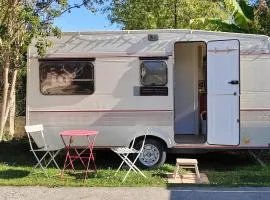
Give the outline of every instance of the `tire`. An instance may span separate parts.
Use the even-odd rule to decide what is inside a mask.
[[[137,165],[142,168],[152,169],[157,168],[158,168],[163,165],[166,159],[166,153],[164,145],[160,142],[154,139],[146,139],[144,146],[143,152],[142,153],[138,159],[137,161]],[[142,143],[142,141],[139,141],[135,146],[136,149],[139,149],[141,147]]]

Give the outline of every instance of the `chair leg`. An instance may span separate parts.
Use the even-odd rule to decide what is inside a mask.
[[[125,160],[129,154],[124,155],[123,157],[119,154],[117,153],[122,159],[123,160],[118,168],[115,174],[113,175],[115,176],[121,168],[125,161],[124,162],[124,158]]]
[[[40,166],[42,170],[47,177],[49,177],[47,171],[46,170],[42,165],[42,161],[48,153],[48,152],[45,153],[41,159],[39,159],[35,152],[36,151],[32,151],[38,163],[37,163],[33,169],[33,170],[38,166]]]
[[[138,168],[137,167],[135,164],[140,155],[139,153],[133,162],[132,164],[132,168],[133,167],[144,177],[146,178],[146,176],[142,173],[140,169]]]
[[[51,157],[51,158],[48,162],[46,166],[46,167],[53,161],[55,165],[58,169],[60,169],[56,161],[55,160],[56,155],[57,156],[60,151],[61,150],[58,150],[54,153],[49,152],[49,154]]]
[[[134,160],[132,163],[127,157],[127,163],[129,166],[130,167],[124,178],[122,182],[124,182],[126,179],[132,168],[134,170],[132,171],[139,172],[145,179],[146,177],[141,171],[139,168],[137,168],[135,164],[140,155],[139,153]]]
[[[125,157],[120,154],[118,155],[122,158],[123,162],[124,162],[131,168],[132,168],[133,171],[138,172],[135,170],[139,169],[135,166],[135,169],[134,166],[133,167],[132,163],[128,158],[126,155]]]
[[[39,160],[38,157],[36,154],[37,153],[34,153],[36,151],[33,151],[34,155],[35,155],[36,159],[38,159],[38,163],[33,167],[36,168],[39,166],[39,161],[41,163],[45,158],[47,156],[48,152],[46,152]]]
[[[115,177],[116,175],[119,171],[124,163],[124,161],[122,161],[120,165],[114,175]]]
[[[125,182],[126,179],[131,170],[131,168],[129,168],[129,169],[122,181],[123,182]]]

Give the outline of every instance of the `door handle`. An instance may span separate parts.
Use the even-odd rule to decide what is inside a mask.
[[[231,80],[231,81],[227,83],[234,85],[240,84],[239,83],[239,81],[237,80]]]

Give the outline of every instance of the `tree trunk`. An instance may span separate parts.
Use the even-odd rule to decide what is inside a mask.
[[[16,104],[16,98],[15,91],[13,91],[11,103],[9,118],[9,132],[10,138],[11,140],[14,136],[15,132],[15,120]]]
[[[6,108],[7,102],[8,91],[9,85],[8,81],[9,65],[9,60],[6,60],[4,70],[3,76],[4,80],[3,90],[2,101],[1,117],[0,130],[0,141],[2,141],[4,131],[5,123]]]
[[[12,74],[12,79],[11,88],[9,94],[7,103],[6,107],[6,111],[4,120],[5,120],[4,122],[6,123],[9,113],[12,103],[13,95],[14,91],[15,93],[16,86],[15,88],[16,84],[16,81],[17,77],[18,69],[15,69]]]

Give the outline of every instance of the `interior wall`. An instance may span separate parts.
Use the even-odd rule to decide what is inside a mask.
[[[175,84],[175,102],[174,100],[175,108],[175,134],[197,134],[199,126],[198,119],[199,115],[198,114],[198,43],[177,43],[175,46],[175,70],[174,74]]]

